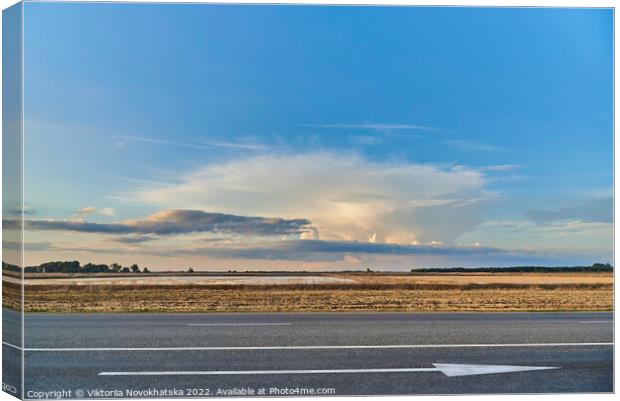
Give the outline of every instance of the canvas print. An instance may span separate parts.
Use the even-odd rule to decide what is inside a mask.
[[[613,393],[613,53],[613,8],[464,7],[34,2],[26,1],[3,10],[3,154],[2,379],[4,392],[22,399],[142,398],[550,393]]]

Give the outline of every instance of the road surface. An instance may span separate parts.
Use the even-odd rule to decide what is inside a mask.
[[[270,314],[29,314],[25,320],[25,398],[56,397],[61,390],[63,398],[128,398],[132,395],[176,397],[258,394],[263,388],[267,396],[304,394],[349,395],[526,393],[571,392],[613,392],[613,315],[609,313],[282,313]],[[19,316],[5,309],[3,347],[4,355],[19,358],[21,351],[19,333],[6,328],[8,323],[19,321]],[[19,372],[7,363],[3,363],[4,382],[19,383]]]

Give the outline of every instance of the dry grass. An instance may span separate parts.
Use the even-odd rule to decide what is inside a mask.
[[[356,283],[344,284],[224,285],[94,285],[90,286],[60,285],[48,285],[26,286],[26,311],[37,312],[232,312],[320,311],[554,311],[613,310],[613,276],[609,274],[561,274],[533,274],[481,275],[475,274],[407,276],[372,276],[356,278]],[[3,289],[3,306],[19,309],[19,286],[5,282]]]
[[[442,274],[432,273],[421,273],[405,275],[384,276],[378,275],[358,276],[338,275],[338,277],[351,278],[360,283],[407,283],[430,284],[526,284],[534,285],[547,284],[613,284],[613,274],[609,273],[578,273],[446,273]]]

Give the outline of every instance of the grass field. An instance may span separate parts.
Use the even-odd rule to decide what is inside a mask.
[[[327,281],[266,279],[237,281],[231,278],[211,277],[211,282],[201,279],[172,282],[166,279],[141,281],[119,284],[107,279],[102,283],[73,279],[45,280],[29,279],[26,284],[25,310],[31,312],[237,312],[320,311],[578,311],[613,310],[613,275],[609,273],[503,273],[481,274],[460,274],[365,275],[338,274],[328,275],[339,280]],[[5,278],[3,288],[3,306],[19,309],[19,285]]]

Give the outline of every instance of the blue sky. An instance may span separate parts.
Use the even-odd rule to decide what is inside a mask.
[[[107,262],[137,262],[161,269],[194,266],[205,268],[364,268],[405,269],[424,266],[542,264],[575,264],[612,259],[613,13],[608,9],[571,9],[166,5],[27,3],[25,7],[25,80],[26,204],[31,210],[30,263],[57,258]],[[183,229],[151,229],[156,224]]]

